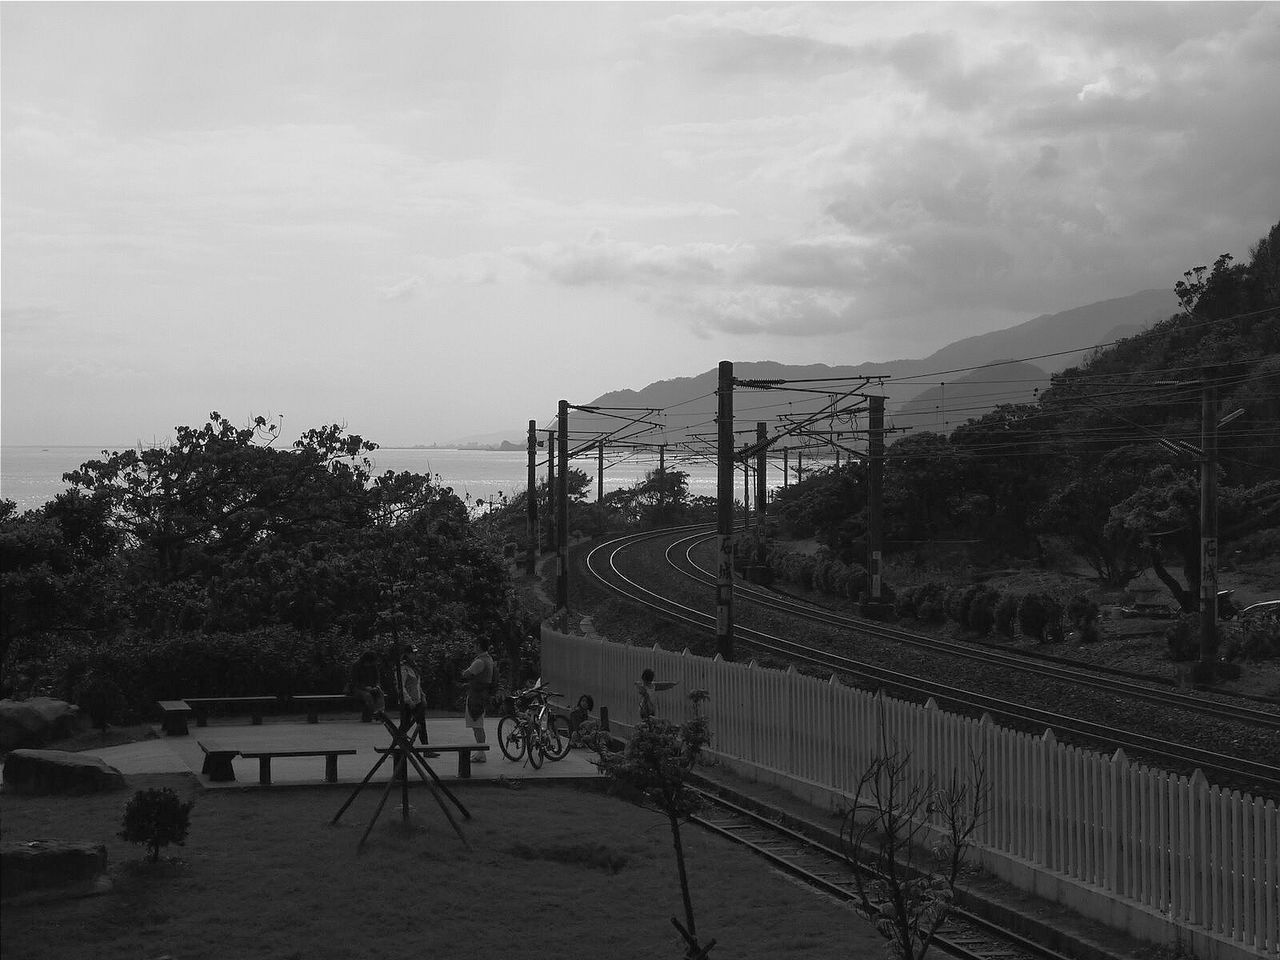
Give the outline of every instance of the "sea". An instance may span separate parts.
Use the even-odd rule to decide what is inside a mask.
[[[380,447],[369,456],[376,474],[407,471],[437,477],[442,486],[450,487],[474,510],[504,496],[510,497],[527,489],[527,452],[465,449]],[[15,500],[19,512],[43,506],[68,487],[61,477],[90,459],[101,459],[103,450],[112,451],[129,447],[95,446],[36,446],[4,445],[0,447],[0,498]],[[605,456],[604,492],[634,485],[659,466],[657,455],[640,455],[622,459]],[[666,468],[687,472],[690,496],[716,496],[716,467],[711,461],[675,461],[668,456]],[[598,457],[592,455],[574,459],[570,465],[591,477],[588,499],[594,499],[597,488]],[[539,482],[547,476],[546,453],[541,451],[538,466]]]

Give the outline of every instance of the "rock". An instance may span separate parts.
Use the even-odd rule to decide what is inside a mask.
[[[69,895],[100,892],[107,868],[107,854],[105,845],[97,842],[48,839],[25,842],[7,841],[0,845],[0,889],[5,900],[23,899],[58,889]]]
[[[20,793],[37,794],[81,794],[124,789],[125,781],[120,771],[95,757],[66,751],[21,749],[10,752],[3,766],[3,780],[6,787]]]
[[[66,702],[45,697],[35,697],[25,700],[0,700],[0,753],[23,747],[39,747],[49,742],[71,736],[84,725],[79,708]]]

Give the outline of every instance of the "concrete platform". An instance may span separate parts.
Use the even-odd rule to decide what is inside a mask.
[[[325,721],[314,725],[303,722],[277,722],[260,724],[214,723],[202,728],[192,727],[189,736],[162,736],[146,741],[86,751],[128,775],[192,773],[206,789],[274,788],[290,785],[347,786],[359,783],[379,759],[376,749],[390,745],[390,736],[381,724],[353,721]],[[575,749],[560,761],[547,760],[541,769],[535,769],[526,760],[518,764],[505,758],[497,747],[497,718],[486,719],[487,762],[472,764],[470,781],[587,779],[601,776],[590,760],[591,752]],[[259,749],[303,750],[312,749],[355,749],[357,754],[339,757],[337,783],[324,782],[324,757],[273,758],[270,786],[260,788],[258,760],[236,757],[232,762],[236,781],[214,782],[199,773],[204,761],[200,740],[244,751]],[[431,742],[452,745],[474,743],[473,734],[460,718],[428,719],[428,735]],[[457,755],[449,753],[428,761],[440,780],[459,784]],[[388,760],[377,772],[372,781],[385,782],[392,774],[392,764]],[[410,783],[421,782],[417,774],[410,770]]]

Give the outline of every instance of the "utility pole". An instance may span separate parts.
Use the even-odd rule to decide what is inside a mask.
[[[597,485],[597,504],[602,504],[603,498],[604,474],[604,465],[605,445],[602,439],[598,445],[598,462]]]
[[[884,396],[870,396],[868,456],[868,572],[869,576],[868,609],[870,616],[877,619],[883,616],[882,603],[882,577],[883,517],[882,494],[885,449],[884,438]]]
[[[1200,683],[1212,683],[1214,679],[1217,641],[1218,543],[1217,476],[1217,395],[1216,384],[1206,380],[1202,385],[1202,443],[1200,498],[1201,553],[1200,560],[1200,632],[1198,678]]]
[[[762,521],[767,511],[766,503],[767,489],[767,450],[766,446],[767,434],[767,422],[758,421],[756,425],[756,439],[758,447],[756,461],[756,507],[758,518]]]
[[[749,461],[744,459],[742,466],[743,470],[744,512],[744,531],[750,532],[752,517],[751,501],[750,466]]]
[[[659,446],[659,472],[660,476],[665,475],[665,444]]]
[[[557,496],[557,553],[558,567],[556,605],[561,614],[560,629],[566,632],[568,628],[568,471],[568,400],[559,400],[557,441],[559,446]]]
[[[734,660],[733,641],[733,601],[732,556],[734,464],[733,369],[731,361],[721,361],[718,368],[717,447],[717,529],[718,551],[716,607],[717,620],[716,649],[725,661]]]
[[[787,488],[789,485],[789,447],[783,447],[783,489]]]
[[[529,420],[527,450],[528,455],[527,474],[527,483],[528,487],[526,529],[527,545],[526,572],[530,575],[536,574],[536,565],[539,534],[537,500],[537,436],[536,421]]]
[[[548,470],[547,475],[548,507],[547,514],[547,536],[546,547],[548,551],[556,549],[558,542],[556,535],[555,519],[557,511],[556,502],[556,431],[547,429]]]

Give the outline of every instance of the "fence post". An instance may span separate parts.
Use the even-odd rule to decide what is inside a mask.
[[[1037,821],[1037,860],[1042,864],[1052,869],[1058,869],[1054,859],[1053,817],[1050,808],[1050,799],[1053,795],[1052,782],[1056,765],[1057,739],[1051,728],[1047,728],[1040,740],[1041,763],[1039,780],[1036,791],[1039,814]]]
[[[1107,833],[1106,889],[1112,892],[1122,892],[1127,879],[1124,875],[1124,841],[1123,816],[1125,791],[1123,785],[1128,783],[1129,762],[1123,748],[1118,748],[1110,759]]]

